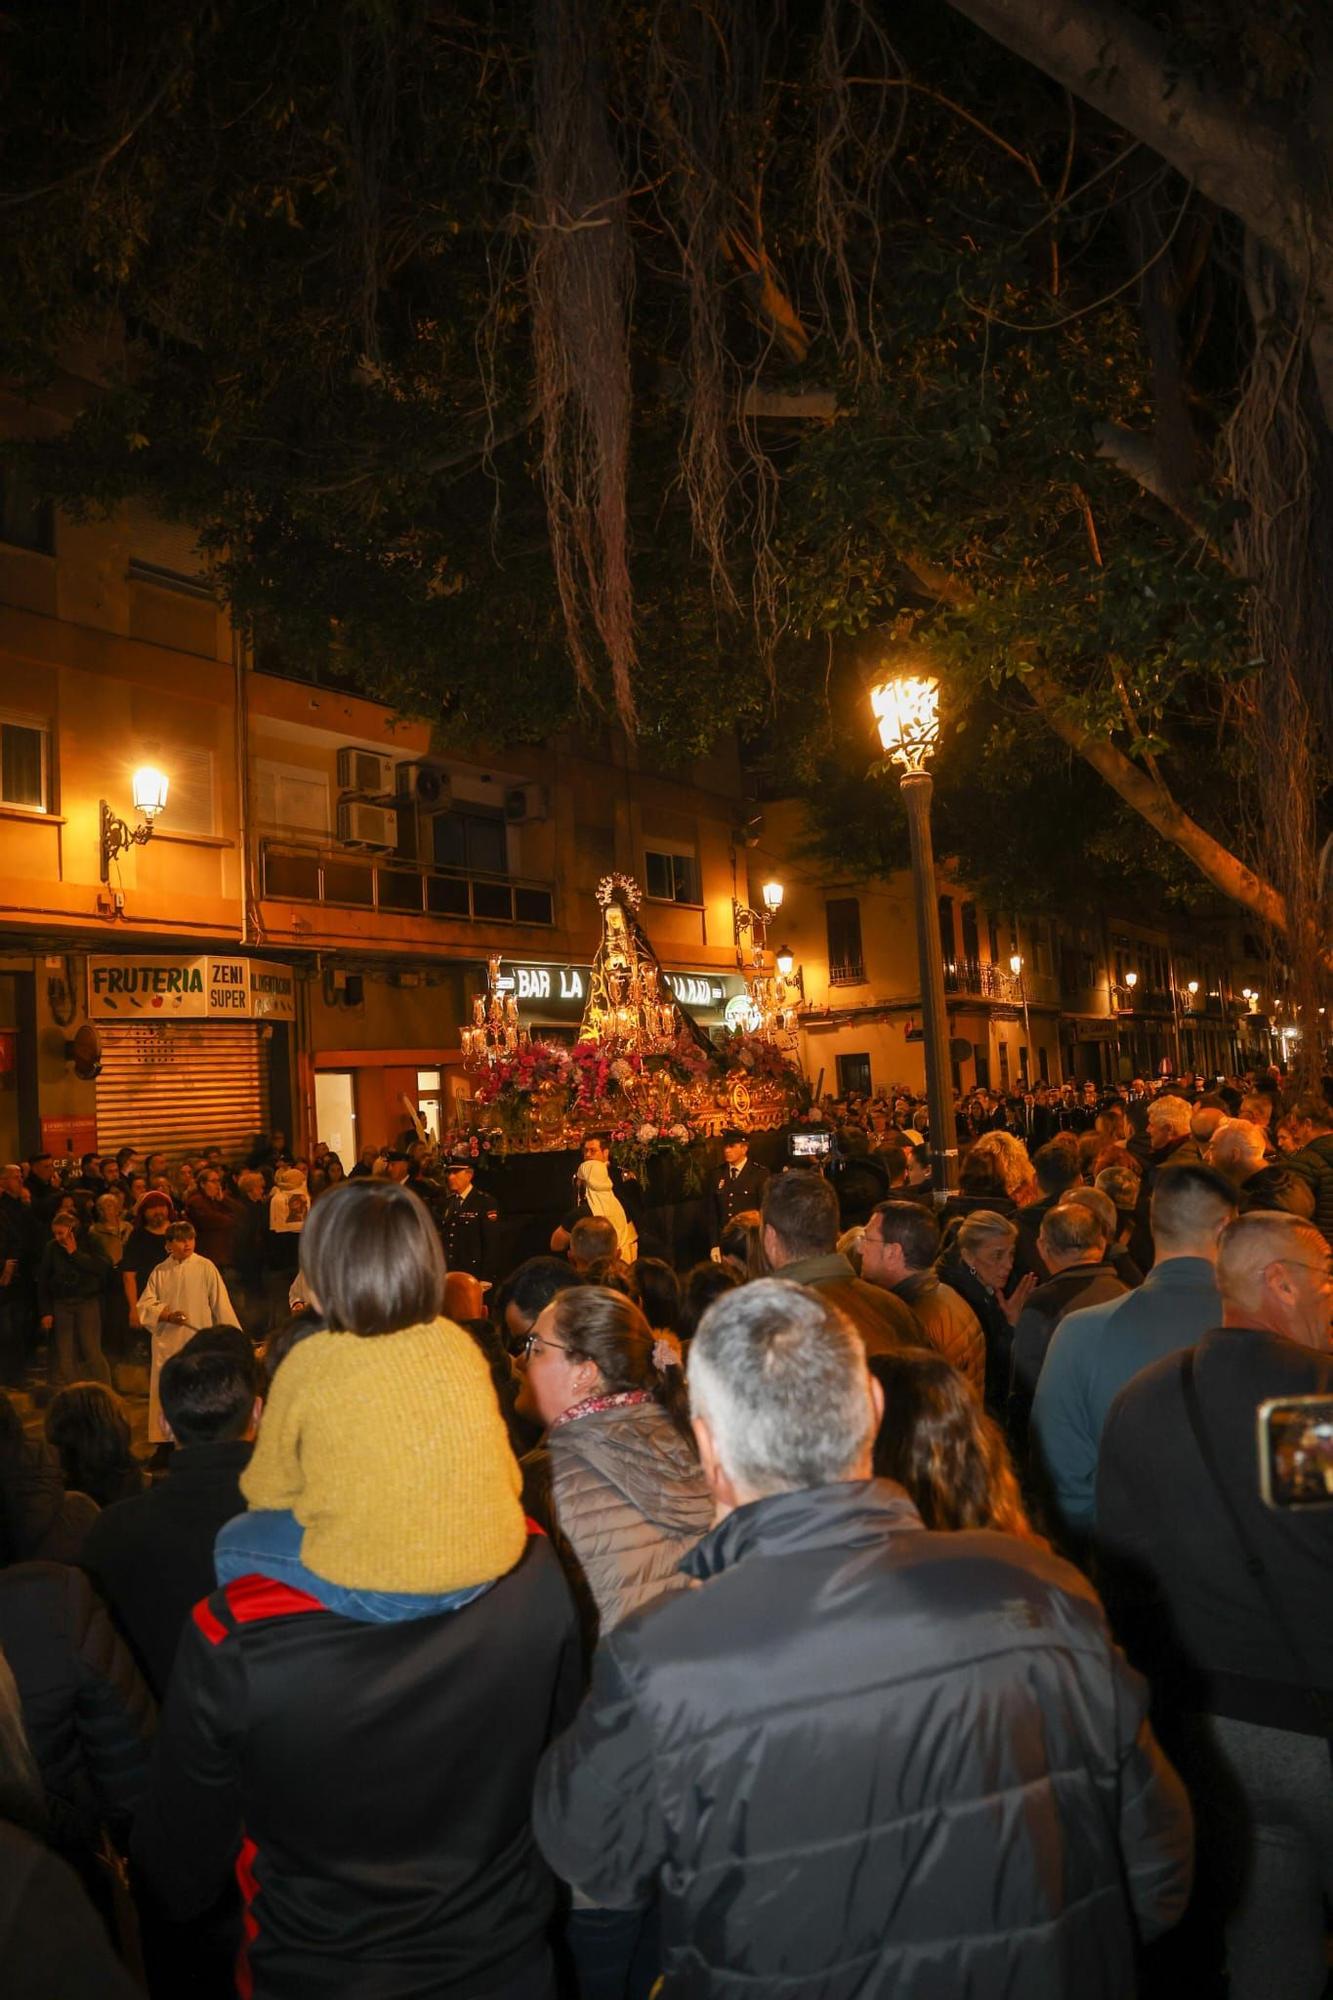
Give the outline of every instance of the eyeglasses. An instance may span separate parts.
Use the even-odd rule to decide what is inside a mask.
[[[533,1332],[525,1336],[518,1344],[517,1353],[525,1361],[531,1358],[534,1350],[552,1349],[567,1353],[572,1351],[564,1344],[554,1342]]]
[[[1275,1262],[1287,1268],[1302,1270],[1312,1273],[1320,1280],[1325,1287],[1333,1287],[1333,1269],[1327,1265],[1311,1265],[1300,1260],[1290,1259],[1276,1259]]]

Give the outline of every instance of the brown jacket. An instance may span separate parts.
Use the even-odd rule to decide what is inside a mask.
[[[893,1295],[913,1309],[930,1345],[971,1382],[980,1398],[984,1395],[986,1355],[985,1339],[979,1319],[967,1301],[931,1269],[911,1274],[895,1287]]]
[[[838,1252],[800,1259],[779,1268],[774,1276],[814,1289],[840,1309],[858,1330],[869,1354],[895,1352],[903,1348],[928,1344],[924,1329],[913,1310],[903,1300],[857,1277],[847,1257]]]

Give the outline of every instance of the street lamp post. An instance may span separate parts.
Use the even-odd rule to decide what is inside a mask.
[[[1027,1078],[1030,1079],[1033,1054],[1030,1027],[1028,1000],[1023,969],[1023,959],[1021,954],[1016,951],[1011,956],[1009,962],[1011,973],[1018,981],[1023,1014],[1026,1047],[1027,1051]]]
[[[957,1183],[957,1148],[948,1047],[944,973],[939,931],[930,812],[933,782],[925,762],[939,740],[939,681],[927,674],[897,674],[871,687],[870,701],[887,761],[900,766],[900,785],[909,826],[922,1006],[927,1100],[931,1137],[933,1197],[939,1205]]]

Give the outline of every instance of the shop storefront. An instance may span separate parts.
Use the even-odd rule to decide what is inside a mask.
[[[293,969],[240,955],[208,954],[95,956],[88,959],[88,1018],[96,1025],[102,1064],[95,1085],[97,1146],[105,1152],[126,1144],[173,1153],[215,1143],[230,1157],[243,1153],[272,1121],[286,1122],[290,1025],[297,1017]]]

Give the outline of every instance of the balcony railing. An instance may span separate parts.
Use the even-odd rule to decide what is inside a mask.
[[[1014,1005],[1022,1004],[1023,988],[1021,977],[989,962],[977,960],[961,960],[945,967],[944,980],[946,992],[961,995],[976,996]]]
[[[436,917],[449,920],[551,926],[555,923],[553,888],[548,884],[420,865],[348,850],[266,840],[261,843],[262,893],[267,898],[378,911],[395,915]]]
[[[829,963],[829,986],[850,986],[865,983],[865,973],[863,960],[857,959]]]

